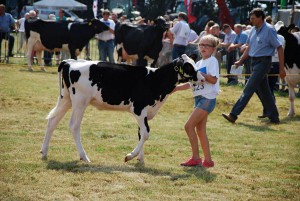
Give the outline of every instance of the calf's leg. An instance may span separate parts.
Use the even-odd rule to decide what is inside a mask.
[[[86,162],[90,162],[89,158],[88,158],[84,149],[81,142],[80,126],[86,106],[85,104],[79,105],[81,104],[73,104],[72,107],[72,113],[69,125],[71,133],[72,133],[79,155],[81,161],[82,160]]]
[[[65,96],[64,99],[58,100],[57,106],[48,114],[52,116],[50,117],[49,117],[45,135],[44,139],[40,153],[42,154],[42,158],[43,160],[47,159],[47,156],[50,142],[51,136],[53,132],[62,118],[63,118],[66,113],[71,107],[70,99],[67,98],[67,96]]]
[[[26,53],[28,68],[29,72],[30,71],[34,70],[32,68],[32,61],[31,56],[33,49],[33,48],[35,41],[33,39],[29,38],[27,42],[27,48]]]
[[[150,130],[148,124],[147,115],[145,111],[144,110],[140,116],[136,116],[137,121],[139,125],[140,130],[140,139],[137,146],[136,147],[131,153],[127,154],[125,158],[125,162],[126,162],[132,159],[138,155],[138,159],[142,164],[144,161],[144,159],[143,146],[146,140],[149,138],[149,134]]]
[[[291,117],[295,115],[294,103],[295,95],[295,91],[293,86],[288,86],[289,96],[290,104],[289,111],[287,115],[288,116],[290,116]]]

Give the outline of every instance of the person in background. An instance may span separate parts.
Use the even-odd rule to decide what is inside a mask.
[[[230,25],[226,24],[224,24],[223,27],[223,32],[225,33],[225,37],[224,42],[220,43],[220,46],[225,48],[226,52],[226,64],[227,74],[229,75],[230,73],[231,67],[233,64],[235,60],[235,56],[236,56],[234,51],[230,52],[228,51],[228,47],[233,43],[237,35],[231,28]],[[233,79],[229,76],[228,76],[227,84],[229,84]]]
[[[114,38],[115,38],[114,34],[115,24],[113,20],[109,19],[110,15],[110,11],[108,10],[104,10],[102,14],[103,14],[103,18],[100,19],[100,22],[101,21],[109,27],[109,30],[103,32],[97,35],[98,41],[99,39],[98,45],[99,55],[99,59],[102,61],[106,61],[108,56],[108,58],[110,63],[115,63],[114,56]]]
[[[70,57],[70,55],[68,51],[62,51],[60,52],[55,52],[55,54],[57,59],[57,63],[58,65],[59,61],[66,60],[64,59],[69,59]],[[56,21],[63,22],[67,21],[67,18],[65,17],[65,13],[63,9],[60,9],[58,13],[58,17],[56,17]]]
[[[65,21],[68,19],[65,17],[65,13],[63,9],[60,9],[58,13],[58,17],[56,17],[56,21]]]
[[[198,44],[202,36],[203,37],[205,35],[211,34],[211,29],[210,29],[214,24],[215,26],[215,22],[213,20],[209,20],[206,24],[206,25],[203,31],[201,31],[198,37],[194,42],[193,40],[193,43],[197,43]]]
[[[271,67],[272,57],[277,49],[279,61],[279,65],[280,77],[284,78],[286,74],[284,68],[284,57],[282,45],[278,39],[276,31],[273,26],[265,22],[265,14],[263,10],[259,8],[254,8],[250,13],[250,20],[254,26],[246,42],[247,46],[242,56],[236,63],[234,64],[238,66],[242,64],[245,59],[249,56],[251,59],[251,66],[252,72],[250,77],[248,81],[245,86],[242,94],[231,110],[232,111],[228,114],[223,113],[222,116],[231,123],[235,123],[238,117],[245,108],[248,103],[255,92],[257,91],[259,95],[264,108],[266,109],[270,123],[276,124],[280,123],[278,110],[273,97],[270,90],[267,78],[267,74]]]
[[[17,53],[20,53],[26,41],[25,26],[25,20],[28,20],[30,16],[29,13],[25,13],[24,17],[18,20],[16,24],[18,32],[18,46]]]
[[[111,13],[111,18],[114,22],[116,27],[119,23],[120,23],[118,17],[119,16],[115,13]]]
[[[44,64],[47,66],[51,66],[52,64],[52,62],[53,52],[50,52],[46,50],[44,50]],[[50,21],[56,21],[56,16],[53,14],[49,14],[48,19]]]
[[[16,23],[14,19],[11,14],[5,12],[6,7],[5,6],[4,4],[0,4],[0,47],[1,49],[2,40],[8,40],[8,55],[9,57],[13,57],[13,53],[12,52],[14,44],[15,39],[14,38],[11,34],[10,36],[10,28],[11,26],[14,30],[16,28],[15,25]]]
[[[22,18],[24,18],[26,13],[27,13],[26,10],[26,6],[23,6],[22,9],[19,14],[19,19]]]
[[[228,63],[232,65],[237,59],[237,57],[239,58],[242,54],[243,53],[241,49],[242,45],[243,45],[246,43],[248,36],[247,34],[243,32],[243,29],[241,24],[235,24],[234,26],[234,30],[237,35],[236,36],[235,40],[231,43],[227,49],[229,57],[228,55]],[[236,84],[238,83],[237,76],[232,76],[228,77],[228,84]]]
[[[187,22],[188,19],[186,13],[182,12],[179,12],[178,17],[178,21],[170,30],[170,31],[173,35],[174,39],[173,44],[172,54],[172,58],[173,60],[179,57],[183,54],[185,53],[186,47],[188,43],[188,39],[190,31],[190,28]]]
[[[190,27],[190,32],[188,38],[188,42],[192,42],[196,40],[198,37],[197,33],[191,28]]]
[[[225,35],[222,31],[221,33],[220,27],[216,22],[210,29],[210,33],[219,39],[219,43],[222,43],[223,42],[225,38]],[[216,51],[215,56],[219,63],[219,66],[221,66],[222,57],[226,54],[226,50],[222,47],[218,46]]]
[[[199,45],[200,52],[202,59],[196,63],[196,67],[201,74],[197,78],[201,80],[200,83],[194,84],[190,83],[186,83],[176,86],[173,92],[183,90],[190,89],[191,87],[193,94],[195,103],[194,110],[187,121],[184,127],[189,139],[191,145],[192,151],[192,157],[186,161],[180,164],[183,166],[196,166],[201,165],[207,168],[214,166],[214,162],[211,157],[210,148],[208,138],[206,132],[206,128],[208,116],[214,109],[216,105],[216,98],[219,93],[220,89],[219,78],[219,67],[217,59],[213,55],[218,45],[219,41],[215,36],[211,35],[206,35],[201,37]],[[199,152],[198,138],[199,138],[204,155],[204,159],[203,164]]]

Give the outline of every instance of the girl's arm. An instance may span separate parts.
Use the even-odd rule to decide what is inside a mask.
[[[206,82],[213,84],[215,84],[217,82],[218,78],[215,76],[210,75],[203,73],[201,73],[203,77],[204,77]]]
[[[173,93],[177,91],[185,90],[190,88],[191,87],[189,83],[182,83],[184,84],[177,85],[172,92]]]

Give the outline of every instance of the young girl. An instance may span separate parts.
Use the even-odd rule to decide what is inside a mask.
[[[215,107],[216,103],[216,97],[219,92],[219,67],[217,59],[213,55],[219,42],[217,38],[212,35],[207,35],[200,38],[199,48],[202,59],[196,63],[196,67],[201,73],[203,77],[201,84],[198,85],[189,83],[185,83],[177,86],[174,91],[184,90],[192,88],[192,90],[195,102],[194,110],[187,121],[185,125],[185,130],[189,138],[190,143],[192,148],[192,157],[186,161],[180,164],[183,166],[194,166],[201,165],[206,168],[213,167],[214,163],[211,158],[209,143],[206,133],[206,126],[208,115],[212,112]],[[199,137],[204,156],[204,161],[200,158],[199,151],[197,134]]]

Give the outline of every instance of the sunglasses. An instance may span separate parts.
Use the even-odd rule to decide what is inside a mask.
[[[199,44],[199,47],[202,48],[207,49],[211,47],[215,47],[213,45],[207,44]]]

